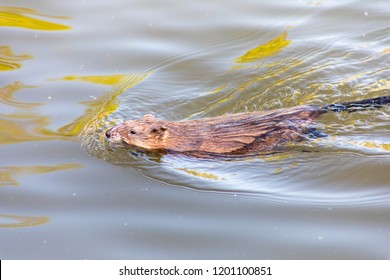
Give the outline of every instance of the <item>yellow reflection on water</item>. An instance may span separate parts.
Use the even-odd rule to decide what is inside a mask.
[[[364,141],[363,144],[363,146],[367,148],[380,149],[384,151],[390,151],[390,144],[388,143],[378,143],[371,141]]]
[[[371,94],[376,92],[387,91],[390,89],[390,80],[384,79],[379,79],[372,82],[367,83],[367,82],[360,83],[356,83],[352,92],[350,93],[355,94],[359,94],[359,92],[366,92]],[[339,84],[347,84],[352,82],[353,81],[358,81],[361,76],[372,76],[377,75],[386,71],[388,71],[388,69],[382,69],[375,71],[369,70],[358,74],[352,75],[346,79],[342,80]]]
[[[73,80],[92,83],[106,85],[111,85],[111,86],[119,84],[122,80],[128,76],[128,74],[118,74],[120,75],[116,75],[96,76],[67,76],[62,79],[65,80]]]
[[[228,86],[224,85],[222,86],[221,86],[215,89],[211,90],[206,93],[211,94],[217,93],[223,90]]]
[[[25,112],[27,113],[4,114],[0,114],[0,127],[3,129],[0,135],[0,145],[5,144],[14,144],[18,143],[39,141],[52,140],[72,140],[61,135],[56,133],[52,133],[48,130],[44,128],[50,124],[50,120],[48,116],[40,116],[34,112]]]
[[[255,83],[265,80],[282,76],[282,74],[301,65],[304,61],[299,59],[295,59],[293,60],[289,60],[279,61],[273,64],[266,73],[264,73],[260,76],[256,76],[249,80],[241,84],[238,89],[240,90],[244,90],[251,86]],[[283,79],[277,80],[279,81],[273,84],[275,85],[279,85],[283,84],[289,79],[291,80],[291,78],[281,78]],[[297,73],[296,78],[300,77],[300,75],[304,75],[301,73]]]
[[[35,216],[26,216],[16,215],[4,214],[0,214],[0,228],[13,228],[22,227],[37,226],[42,225],[48,222],[49,222],[50,219],[46,217]],[[1,222],[1,220],[10,220],[10,222]]]
[[[52,166],[10,166],[0,167],[0,186],[18,186],[19,182],[14,178],[22,175],[35,174],[41,174],[59,171],[72,169],[76,169],[84,167],[82,164],[68,163],[60,164]]]
[[[255,84],[270,79],[276,79],[275,86],[286,82],[288,78],[282,78],[286,72],[296,68],[305,62],[301,59],[291,58],[286,58],[268,63],[260,62],[252,64],[244,64],[246,63],[255,62],[278,53],[284,48],[289,45],[292,41],[287,39],[288,34],[287,30],[281,34],[268,42],[248,51],[243,55],[235,59],[238,64],[233,66],[230,71],[241,71],[250,68],[260,69],[264,67],[267,71],[258,71],[262,74],[252,76],[247,80],[243,81],[239,84],[223,92],[226,97],[222,98],[209,106],[207,110],[212,110],[220,105],[220,104],[229,102],[236,97],[236,93],[241,92],[251,87]],[[222,86],[208,93],[217,93],[224,90],[229,87],[226,85],[222,85]],[[303,97],[300,102],[305,103],[312,96],[307,96],[303,101]],[[190,117],[204,113],[205,112],[197,112]],[[240,107],[242,105],[236,102],[236,107]],[[250,103],[250,99],[246,99],[245,102]],[[296,78],[299,78],[300,73],[298,73]],[[257,98],[255,95],[253,98]]]
[[[95,132],[99,128],[104,126],[106,117],[110,115],[117,110],[119,103],[116,99],[125,91],[144,80],[151,72],[148,73],[131,75],[130,74],[124,75],[120,75],[121,79],[116,84],[113,90],[107,92],[95,100],[81,103],[87,105],[87,108],[85,114],[66,126],[61,127],[58,131],[61,135],[68,136],[77,136],[84,130],[88,130],[88,132]],[[105,80],[104,76],[100,76],[100,81]],[[88,81],[84,79],[80,79],[80,81]]]
[[[4,26],[30,29],[50,31],[59,30],[66,30],[71,28],[66,25],[51,22],[39,19],[31,16],[35,16],[53,18],[59,18],[64,19],[67,17],[49,16],[32,9],[24,8],[20,7],[0,6],[0,26]]]
[[[18,82],[6,86],[0,89],[0,102],[12,106],[17,109],[23,109],[11,114],[0,114],[0,126],[2,129],[0,136],[0,145],[39,141],[58,140],[73,141],[77,141],[77,137],[85,128],[92,134],[105,123],[105,118],[115,111],[120,104],[115,99],[125,91],[139,83],[151,73],[135,75],[120,75],[121,78],[113,88],[113,90],[107,92],[95,100],[82,103],[87,105],[87,109],[84,115],[78,118],[69,124],[62,127],[57,130],[51,130],[47,128],[51,123],[49,116],[42,116],[33,110],[25,110],[42,104],[38,103],[26,103],[20,102],[15,99],[13,94],[20,89],[31,87]],[[103,81],[105,77],[101,76]]]
[[[20,62],[24,60],[30,59],[33,57],[31,56],[26,54],[20,55],[15,55],[12,50],[11,47],[7,46],[0,46],[0,71],[7,71],[19,69],[22,66]],[[1,21],[1,12],[0,14],[0,23]]]
[[[29,88],[33,88],[33,86],[27,86],[20,82],[15,82],[0,89],[0,102],[6,105],[11,106],[15,109],[15,113],[9,114],[4,114],[0,113],[0,126],[2,130],[0,134],[0,145],[21,143],[26,142],[40,141],[58,139],[62,139],[63,137],[59,135],[54,135],[46,133],[45,127],[50,124],[50,120],[48,116],[41,116],[33,109],[38,106],[43,105],[40,103],[22,102],[16,99],[14,95],[18,90]]]
[[[255,48],[248,51],[243,55],[237,58],[236,59],[236,63],[247,63],[257,61],[263,59],[263,58],[271,56],[279,52],[284,48],[289,45],[292,41],[287,39],[287,35],[288,35],[287,31],[286,31],[282,33],[282,34],[266,43],[258,46]]]
[[[293,156],[287,153],[285,154],[277,154],[268,156],[263,158],[265,160],[263,161],[270,162],[275,162],[279,163],[283,161],[292,157]]]
[[[6,86],[2,88],[0,88],[0,102],[4,104],[18,108],[25,109],[39,106],[43,104],[44,103],[31,103],[18,101],[14,96],[14,94],[18,91],[22,89],[29,88],[34,88],[34,86],[29,86],[24,84],[20,82],[16,82],[14,83]]]
[[[211,173],[199,172],[199,171],[186,168],[175,168],[178,170],[183,171],[190,175],[205,179],[218,180],[223,180],[225,179],[218,176]]]

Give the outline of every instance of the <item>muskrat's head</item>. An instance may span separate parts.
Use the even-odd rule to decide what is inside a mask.
[[[156,119],[153,115],[145,115],[143,118],[135,120],[129,120],[117,125],[106,131],[106,137],[110,143],[122,145],[124,144],[142,148],[148,150],[152,150],[165,149],[164,142],[168,134],[167,128],[164,124],[165,122],[161,120]]]

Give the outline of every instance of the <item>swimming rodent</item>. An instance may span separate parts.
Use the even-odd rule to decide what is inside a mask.
[[[111,144],[140,148],[146,151],[161,153],[179,153],[199,157],[224,157],[249,155],[280,150],[283,145],[289,142],[297,142],[305,138],[311,130],[311,125],[320,115],[331,111],[336,112],[345,111],[349,112],[382,107],[382,105],[390,103],[390,95],[376,98],[366,99],[358,101],[326,105],[322,107],[311,105],[297,106],[289,108],[266,111],[233,114],[194,120],[174,121],[160,120],[149,114],[140,119],[126,121],[106,131],[106,137]]]

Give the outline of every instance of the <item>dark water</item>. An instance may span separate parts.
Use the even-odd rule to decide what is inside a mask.
[[[129,118],[136,118],[148,113],[170,120],[192,119],[231,113],[282,108],[305,104],[325,104],[362,99],[390,94],[389,68],[390,62],[390,7],[387,1],[130,1],[72,1],[5,2],[0,2],[0,159],[0,259],[166,259],[254,259],[390,259],[390,108],[350,113],[329,113],[319,119],[317,128],[330,136],[290,145],[286,152],[239,160],[204,160],[174,156],[152,157],[106,146],[102,138],[104,129]]]

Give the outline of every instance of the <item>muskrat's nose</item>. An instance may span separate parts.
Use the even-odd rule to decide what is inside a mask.
[[[106,138],[110,138],[111,137],[111,133],[112,129],[108,129],[105,134],[106,136]]]

